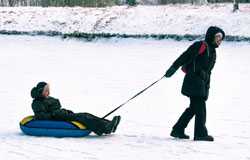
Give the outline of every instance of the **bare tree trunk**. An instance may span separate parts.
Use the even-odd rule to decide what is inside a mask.
[[[137,0],[135,1],[139,4],[146,5],[153,5],[162,4],[162,1],[161,3],[162,0]],[[166,1],[168,0],[164,0]]]
[[[190,3],[197,5],[201,5],[208,4],[208,1],[206,0],[192,0],[192,2]]]
[[[126,3],[131,6],[137,5],[136,4],[136,0],[127,0]]]
[[[0,6],[4,6],[4,0],[1,0],[0,3],[1,3]]]
[[[239,0],[234,0],[233,8],[233,12],[237,12],[235,11],[239,10]]]
[[[49,0],[42,0],[42,5],[41,3],[42,7],[48,7],[49,5]]]
[[[15,5],[16,1],[14,0],[9,0],[9,4],[11,8],[12,7]]]

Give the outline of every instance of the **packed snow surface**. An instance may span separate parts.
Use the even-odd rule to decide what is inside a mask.
[[[152,40],[118,39],[102,40],[87,42],[78,40],[42,37],[22,36],[6,36],[0,35],[0,59],[1,75],[0,82],[1,112],[0,135],[0,156],[2,160],[52,159],[57,160],[79,159],[94,160],[153,160],[184,160],[204,159],[209,160],[250,160],[249,150],[250,146],[250,105],[248,99],[250,71],[249,62],[250,56],[248,52],[250,48],[249,43],[240,43],[224,42],[221,47],[217,49],[217,62],[212,74],[211,81],[210,96],[207,102],[207,126],[209,133],[215,137],[215,142],[196,142],[192,140],[193,134],[193,119],[185,132],[191,136],[191,140],[176,140],[169,136],[172,127],[182,112],[189,104],[189,100],[180,93],[183,78],[184,74],[180,70],[170,79],[165,78],[109,117],[110,120],[114,115],[121,115],[122,119],[116,133],[109,136],[96,137],[93,133],[90,137],[78,138],[63,138],[33,137],[22,134],[19,128],[19,121],[24,117],[32,114],[30,91],[39,81],[47,81],[51,87],[51,96],[59,98],[63,107],[78,112],[89,112],[98,116],[102,116],[141,90],[161,77],[176,58],[193,42],[187,41],[178,42],[169,40],[156,41]],[[13,16],[17,13],[37,12],[37,8],[30,10],[15,9]],[[55,9],[58,13],[48,14],[44,11],[51,10],[39,8],[39,13],[48,15],[60,14],[62,9]],[[15,27],[22,27],[20,17]],[[78,13],[74,11],[83,9],[68,10],[73,13]],[[135,15],[136,11],[127,9]],[[12,9],[3,9],[10,13]],[[62,22],[67,18],[62,15]],[[43,21],[37,25],[42,27]],[[23,25],[28,20],[23,19]],[[34,20],[30,22],[35,26]],[[104,11],[100,8],[100,14]]]

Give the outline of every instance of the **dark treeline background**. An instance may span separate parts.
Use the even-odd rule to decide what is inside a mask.
[[[94,7],[109,6],[116,5],[120,4],[119,0],[0,0],[0,6],[40,6],[44,7],[53,6],[77,6]]]
[[[233,3],[233,0],[0,0],[0,6],[40,6],[44,7],[53,6],[63,6],[61,7],[67,6],[71,7],[73,6],[92,7],[101,7],[118,5],[129,4],[133,4],[137,3],[142,4],[155,4],[153,5],[160,4],[181,3],[195,3],[198,1],[212,3],[218,3],[229,2]],[[236,0],[240,3],[249,3],[250,1],[250,0]]]

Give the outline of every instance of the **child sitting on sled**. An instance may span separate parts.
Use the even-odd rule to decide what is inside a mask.
[[[45,82],[39,82],[36,86],[32,88],[31,93],[31,97],[33,98],[32,107],[33,111],[35,115],[35,119],[46,120],[52,120],[73,121],[77,121],[81,123],[87,127],[87,128],[95,133],[100,136],[104,134],[110,134],[115,132],[120,121],[121,117],[119,116],[114,116],[112,120],[111,121],[106,119],[100,118],[89,113],[74,113],[73,111],[62,108],[59,99],[49,96],[50,95],[50,91],[49,84]]]

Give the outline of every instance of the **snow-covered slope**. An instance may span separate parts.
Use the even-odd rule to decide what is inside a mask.
[[[75,32],[88,33],[108,33],[131,34],[173,34],[182,35],[187,34],[196,35],[200,35],[204,34],[207,28],[212,25],[216,25],[223,28],[227,35],[250,37],[250,32],[249,28],[250,20],[250,4],[240,4],[240,11],[235,13],[232,12],[232,3],[228,4],[213,4],[201,6],[191,5],[186,4],[182,5],[147,6],[139,6],[133,7],[123,6],[119,6],[103,8],[82,8],[78,7],[72,8],[49,8],[31,7],[9,8],[0,8],[0,31],[43,31],[56,31],[62,33],[71,33]]]

